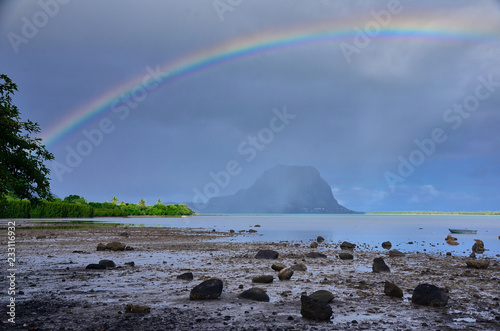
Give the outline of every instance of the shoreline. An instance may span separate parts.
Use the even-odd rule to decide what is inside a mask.
[[[320,243],[317,249],[309,248],[310,242],[230,242],[241,234],[198,229],[130,227],[97,227],[76,229],[19,229],[16,239],[16,253],[19,261],[16,327],[20,329],[37,328],[81,330],[84,325],[86,329],[127,330],[147,329],[152,330],[241,330],[268,329],[272,330],[391,329],[415,329],[428,328],[475,329],[494,330],[500,327],[500,311],[498,294],[500,265],[498,258],[488,256],[489,268],[483,270],[466,268],[467,257],[422,253],[408,253],[403,257],[389,257],[387,250],[375,251],[356,248],[352,252],[354,260],[340,260],[337,255],[342,252],[337,243],[328,242]],[[333,317],[330,322],[317,322],[304,319],[300,313],[300,295],[305,293],[309,294],[317,290],[329,290],[335,297],[332,303]],[[445,308],[418,306],[411,303],[411,292],[420,283],[430,283],[447,289],[450,300]],[[224,288],[220,299],[211,301],[189,301],[189,290],[210,277],[223,280]],[[295,272],[290,281],[280,281],[270,265],[279,261],[288,266],[303,262],[307,270]],[[259,302],[237,298],[238,294],[252,286],[266,289],[271,302]],[[390,298],[384,294],[383,283],[388,279],[402,288],[404,295],[403,299]],[[121,242],[132,247],[130,251],[96,251],[97,243],[105,244],[113,241]],[[370,270],[374,257],[383,257],[391,269],[391,273],[374,273]],[[86,265],[108,259],[117,263],[115,268],[103,270],[87,270]],[[259,249],[271,249],[280,253],[277,260],[254,259]],[[150,314],[132,314],[124,312],[127,304],[150,307]],[[252,277],[265,274],[275,276],[271,284],[252,284]],[[5,308],[6,295],[2,292],[0,314],[4,327],[9,327]],[[193,272],[194,281],[177,280],[177,276],[186,272]],[[311,258],[306,255],[311,252],[325,253],[326,258]],[[5,248],[7,242],[3,241],[0,247]],[[4,268],[1,277],[7,276]]]

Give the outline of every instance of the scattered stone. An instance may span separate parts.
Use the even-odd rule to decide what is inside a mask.
[[[101,270],[106,269],[106,266],[99,264],[91,264],[87,265],[85,269],[92,269]]]
[[[396,285],[388,281],[385,281],[384,292],[387,296],[389,296],[397,298],[403,298],[403,291]]]
[[[111,260],[101,260],[100,259],[99,264],[105,266],[107,268],[115,268],[116,266],[116,264]]]
[[[126,246],[125,249],[126,251],[130,251],[134,250],[134,248],[130,246]]]
[[[135,266],[135,262],[132,261],[130,262],[123,263],[126,265],[133,267]]]
[[[195,287],[191,290],[189,300],[211,300],[218,299],[222,293],[223,287],[223,282],[218,279],[210,279],[203,282]]]
[[[466,261],[466,264],[468,268],[483,269],[484,269],[488,268],[489,264],[489,260],[482,259],[478,259],[476,260],[470,260]]]
[[[442,307],[446,305],[449,299],[442,289],[434,285],[426,284],[420,284],[414,289],[412,297],[412,303],[420,305],[438,307]]]
[[[145,306],[141,306],[129,304],[127,304],[125,310],[126,313],[128,313],[145,314],[150,313],[150,308]]]
[[[321,243],[325,241],[325,240],[322,236],[318,236],[317,239],[317,243]]]
[[[251,229],[247,231],[250,233],[256,233],[257,231],[258,230]]]
[[[232,234],[236,233],[235,232],[235,230],[232,229],[228,231],[231,233]]]
[[[120,236],[129,237],[129,233],[127,232],[124,232],[120,233]]]
[[[110,242],[112,243],[108,243],[105,247],[106,250],[117,251],[124,251],[126,247],[126,245],[122,243],[116,242]]]
[[[101,243],[100,242],[97,246],[97,251],[105,251],[106,249],[106,245],[105,245]]]
[[[278,273],[278,277],[281,281],[286,280],[290,280],[290,279],[293,275],[294,272],[292,268],[288,267],[283,269]]]
[[[385,272],[390,272],[390,269],[385,262],[382,257],[377,257],[379,258],[375,258],[373,261],[372,269],[374,273]]]
[[[261,227],[261,225],[257,224],[255,225],[253,226],[255,227]]]
[[[275,263],[270,267],[274,270],[279,272],[280,271],[285,268],[286,268],[286,265],[282,263]]]
[[[382,248],[387,249],[391,249],[392,247],[392,243],[389,241],[384,242],[382,244]]]
[[[481,254],[485,252],[484,244],[481,240],[477,239],[475,239],[475,242],[473,246],[472,247],[472,251],[475,253]]]
[[[342,249],[343,250],[351,250],[355,248],[356,246],[355,244],[345,241],[340,245],[341,250]]]
[[[34,237],[39,240],[40,239],[46,239],[46,236],[45,235],[42,235]]]
[[[329,321],[333,313],[331,308],[328,304],[315,299],[309,297],[305,295],[301,295],[301,313],[304,318],[313,320],[318,321]]]
[[[259,250],[256,255],[255,258],[260,259],[277,259],[279,255],[279,253],[273,250]]]
[[[275,278],[271,275],[260,275],[262,276],[257,276],[252,279],[252,282],[255,283],[272,283],[274,279]]]
[[[320,302],[329,303],[334,299],[334,295],[330,292],[326,290],[319,290],[309,295],[309,299],[310,298],[320,301]]]
[[[342,252],[338,254],[338,257],[342,260],[351,260],[353,259],[353,255],[350,253],[346,253]]]
[[[290,267],[295,271],[307,271],[307,266],[303,263],[297,263],[299,264],[295,264]]]
[[[180,280],[191,281],[194,279],[194,276],[192,272],[187,272],[177,276],[176,278]]]
[[[250,289],[245,291],[238,295],[238,298],[242,299],[246,299],[263,302],[269,302],[270,300],[269,296],[267,294],[263,289],[257,288],[252,288]]]
[[[460,244],[456,241],[458,239],[454,237],[450,234],[448,234],[448,235],[445,239],[446,243],[452,246],[456,246]]]
[[[405,256],[405,253],[401,252],[400,251],[396,249],[393,249],[389,251],[389,256],[392,257],[401,257]]]
[[[310,245],[311,248],[317,248],[318,247],[318,243],[316,242],[312,242]]]
[[[447,256],[452,256],[452,253],[451,252],[447,252],[446,255]]]
[[[306,254],[306,257],[313,258],[326,258],[328,257],[324,254],[317,252],[311,252]]]

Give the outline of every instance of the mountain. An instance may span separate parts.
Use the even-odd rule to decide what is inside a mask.
[[[322,179],[318,170],[309,166],[291,166],[279,165],[266,171],[250,188],[241,190],[233,195],[212,198],[199,212],[206,213],[306,213],[331,214],[356,213],[338,204],[333,195],[331,188],[326,181]]]

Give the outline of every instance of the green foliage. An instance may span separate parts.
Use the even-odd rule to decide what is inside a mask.
[[[0,218],[53,218],[76,217],[94,217],[94,209],[90,206],[87,205],[73,204],[61,202],[54,202],[44,201],[32,202],[28,200],[24,200],[8,198],[6,204],[6,208],[0,211]]]
[[[85,198],[77,195],[70,195],[66,197],[65,197],[63,201],[63,202],[70,203],[83,204],[87,204],[87,202]]]
[[[24,122],[21,119],[20,113],[17,107],[12,104],[12,96],[17,89],[17,85],[7,76],[2,74],[0,76],[0,198],[6,204],[5,198],[9,192],[22,199],[28,199],[33,200],[51,198],[48,174],[50,173],[49,168],[45,166],[44,162],[54,159],[52,154],[48,152],[42,144],[40,138],[33,138],[32,135],[40,132],[40,128],[38,124],[28,120]]]

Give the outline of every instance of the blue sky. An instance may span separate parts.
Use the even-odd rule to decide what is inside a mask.
[[[46,0],[41,2],[13,0],[0,3],[0,69],[18,84],[19,90],[14,99],[24,117],[40,123],[43,132],[49,132],[68,116],[112,89],[134,78],[146,76],[149,70],[234,40],[244,40],[247,36],[282,31],[299,31],[323,22],[337,22],[352,33],[343,39],[272,50],[225,63],[154,88],[139,102],[127,106],[127,113],[108,109],[49,148],[62,168],[52,167],[52,190],[60,197],[78,193],[91,201],[109,200],[114,196],[129,203],[144,198],[151,204],[160,198],[164,201],[190,202],[197,191],[220,195],[231,194],[250,185],[266,170],[278,164],[315,166],[331,186],[335,197],[347,208],[361,211],[384,210],[499,210],[500,151],[500,4],[494,1],[315,1],[198,1],[190,0],[161,2],[81,1]],[[433,41],[407,34],[398,38],[379,38],[376,31],[368,44],[347,58],[344,45],[356,45],[356,29],[362,29],[378,14],[396,5],[398,9],[387,23],[391,27],[412,26],[415,35],[427,30],[456,31],[453,42],[438,35]],[[102,128],[107,132],[93,137],[97,143],[71,164],[70,154],[91,139],[88,134]],[[221,174],[235,164],[239,166],[225,181]]]

